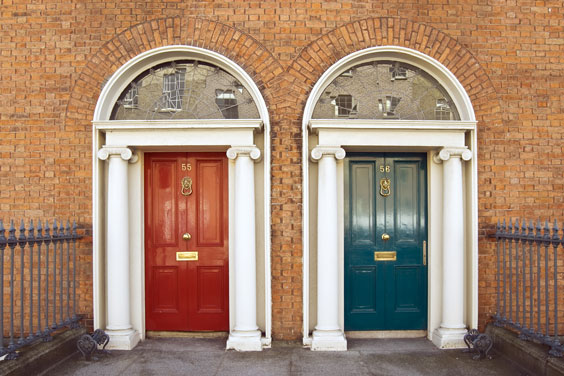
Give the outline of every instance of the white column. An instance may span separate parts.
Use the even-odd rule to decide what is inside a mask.
[[[464,315],[465,297],[465,273],[464,250],[464,214],[462,160],[467,161],[471,159],[472,155],[471,151],[466,148],[444,148],[434,158],[435,162],[443,164],[443,217],[442,240],[443,250],[442,254],[443,262],[442,297],[442,317],[441,326],[434,332],[433,341],[439,348],[454,348],[465,347],[463,337],[467,332]]]
[[[262,351],[261,333],[257,325],[256,312],[256,256],[255,233],[255,203],[254,180],[254,160],[260,159],[260,150],[254,146],[245,146],[243,147],[232,147],[227,152],[227,157],[235,161],[235,182],[234,187],[235,191],[234,214],[235,221],[234,225],[234,242],[235,304],[235,324],[230,333],[226,348],[241,351]]]
[[[336,160],[345,158],[345,150],[339,147],[324,147],[318,146],[312,150],[311,156],[313,160],[319,161],[318,172],[318,204],[317,227],[317,324],[313,333],[311,350],[328,351],[345,351],[347,347],[347,342],[342,328],[339,327],[339,273],[338,250],[337,171]]]
[[[132,151],[125,147],[104,147],[98,151],[98,157],[102,160],[108,160],[108,188],[106,202],[106,280],[107,316],[106,332],[110,337],[107,349],[131,350],[139,341],[139,333],[132,329],[130,316],[129,235],[128,180],[128,162],[133,156]]]

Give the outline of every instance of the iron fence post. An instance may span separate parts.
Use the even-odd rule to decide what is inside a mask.
[[[75,326],[78,321],[78,318],[76,312],[76,248],[77,228],[76,221],[74,221],[73,224],[73,228],[72,232],[73,238],[73,289],[73,316],[72,318]]]
[[[548,318],[550,313],[549,312],[549,271],[548,267],[549,263],[549,247],[551,243],[550,235],[550,231],[548,227],[548,222],[546,219],[545,223],[543,239],[544,241],[543,243],[545,247],[545,274],[544,272],[545,280],[545,313],[546,321],[545,336],[548,337],[549,329],[549,322]]]
[[[561,344],[558,338],[558,273],[557,275],[558,267],[558,260],[557,253],[561,240],[558,235],[558,231],[559,231],[556,218],[553,225],[553,232],[552,241],[554,256],[553,260],[554,262],[553,272],[554,274],[554,332],[553,341],[551,345],[551,349],[549,353],[554,356],[562,356],[562,349],[559,348]],[[547,331],[547,335],[549,334]]]
[[[534,291],[533,287],[534,285],[533,264],[533,245],[534,241],[533,224],[531,219],[529,223],[527,236],[529,245],[529,277],[531,286],[529,293],[529,307],[530,311],[529,316],[529,329],[533,331],[533,309],[534,311],[533,303]]]
[[[50,222],[46,221],[45,230],[45,241],[46,263],[45,261],[46,269],[45,294],[45,324],[43,332],[43,340],[46,342],[53,340],[50,335],[51,331],[49,327],[49,262],[50,264],[49,255],[49,246],[52,242],[52,238],[50,232],[50,228],[49,223]]]
[[[503,322],[507,322],[506,299],[507,290],[506,275],[506,245],[507,241],[505,237],[503,240],[503,255],[502,259],[503,269]],[[502,233],[506,235],[507,226],[506,228],[506,223],[505,218],[503,222]]]
[[[4,280],[4,252],[7,245],[7,240],[5,236],[5,229],[2,220],[0,220],[0,276],[1,274],[0,283],[0,345],[0,356],[5,355],[4,342]]]
[[[521,241],[520,238],[520,230],[519,219],[517,219],[515,225],[514,233],[515,239],[515,295],[516,299],[515,320],[514,322],[518,329],[520,325],[519,315],[520,311],[520,291],[519,287],[520,283],[519,278],[519,254]]]
[[[28,340],[32,339],[34,335],[33,330],[33,254],[35,241],[34,232],[33,220],[31,220],[27,239],[29,243],[29,255],[30,259],[29,266],[29,305],[30,309],[29,320],[29,331]]]
[[[542,336],[541,317],[541,289],[542,291],[541,284],[541,241],[542,237],[541,230],[541,222],[539,217],[536,228],[537,260],[537,334]]]
[[[24,259],[24,252],[26,243],[25,230],[25,224],[22,218],[20,228],[20,234],[18,238],[18,244],[20,248],[20,334],[19,345],[24,343],[24,292],[24,270],[25,266]]]
[[[41,285],[41,251],[43,240],[43,234],[42,230],[41,220],[38,221],[37,235],[36,239],[38,248],[37,254],[38,258],[37,263],[38,263],[37,268],[38,281],[37,290],[37,329],[36,336],[41,336],[41,294],[42,290]]]
[[[526,231],[527,229],[525,220],[522,220],[521,225],[521,232],[520,237],[521,237],[522,271],[522,306],[522,316],[521,333],[523,334],[527,326],[526,323],[526,279],[527,281],[526,274],[526,248],[527,244]]]
[[[67,220],[67,224],[65,233],[67,249],[67,259],[66,261],[67,269],[66,273],[67,277],[66,289],[67,293],[66,300],[67,304],[66,311],[66,315],[65,324],[69,324],[71,320],[70,311],[70,235],[71,237],[70,229],[70,221]]]
[[[15,347],[14,338],[14,264],[15,248],[17,244],[17,240],[15,236],[15,229],[13,219],[10,225],[8,243],[11,250],[10,283],[10,337],[8,349],[11,354]]]
[[[499,246],[501,228],[499,219],[496,226],[496,283],[496,308],[495,321],[495,325],[500,325],[500,281],[501,277],[500,272],[501,274],[500,267],[500,248]]]
[[[59,258],[60,269],[59,288],[59,319],[58,326],[64,326],[64,308],[63,301],[64,291],[63,287],[64,277],[64,266],[63,262],[65,238],[63,221],[60,221],[59,234],[60,253]]]
[[[513,227],[513,222],[510,218],[509,225],[509,236],[510,234],[509,242],[509,313],[508,322],[513,325],[513,266],[513,246],[512,246],[514,234]]]
[[[52,237],[53,239],[53,321],[51,325],[51,329],[55,330],[57,326],[57,255],[58,235],[58,231],[57,222],[55,218],[52,231],[53,231]]]

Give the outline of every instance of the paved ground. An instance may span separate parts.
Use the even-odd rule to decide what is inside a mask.
[[[146,376],[191,375],[203,376],[210,375],[321,375],[325,376],[340,375],[451,375],[460,376],[481,375],[497,375],[518,376],[526,374],[512,364],[499,357],[489,360],[472,361],[472,356],[459,350],[441,351],[425,339],[350,339],[348,352],[315,352],[302,348],[296,343],[274,343],[273,348],[253,353],[241,353],[224,350],[225,339],[157,338],[144,341],[132,351],[114,351],[109,355],[102,356],[96,361],[86,362],[77,354],[67,361],[43,373],[50,375],[138,375]]]

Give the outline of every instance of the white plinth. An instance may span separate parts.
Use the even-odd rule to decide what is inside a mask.
[[[258,330],[255,331],[235,331],[231,332],[227,341],[226,348],[227,350],[246,351],[262,351],[261,332]]]
[[[109,330],[104,331],[110,336],[110,340],[105,349],[112,350],[130,350],[134,348],[138,344],[140,340],[140,336],[138,332],[134,330],[130,329],[128,330],[115,330],[117,331]]]
[[[345,337],[343,332],[339,330],[333,331],[325,331],[315,330],[313,333],[313,337],[311,347],[311,351],[347,351],[347,341]]]
[[[467,347],[464,341],[464,337],[467,333],[467,329],[457,329],[437,328],[433,333],[432,341],[438,348],[445,349],[452,349],[465,348]]]

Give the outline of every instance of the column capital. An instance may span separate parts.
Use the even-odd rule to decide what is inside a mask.
[[[445,147],[433,156],[433,161],[439,164],[444,161],[448,161],[452,157],[456,157],[460,158],[465,161],[469,161],[472,157],[472,152],[466,147]]]
[[[341,160],[345,158],[346,154],[345,150],[343,148],[336,146],[316,146],[311,152],[311,158],[313,161],[317,161],[321,159],[325,155],[330,155],[337,159]]]
[[[248,156],[253,160],[257,161],[260,159],[261,155],[260,149],[253,145],[248,146],[233,146],[227,150],[226,154],[228,158],[233,160],[237,159],[240,155],[244,155]]]
[[[107,160],[110,156],[114,155],[118,155],[125,161],[131,161],[133,163],[138,160],[137,155],[134,155],[132,150],[128,147],[110,146],[105,146],[98,150],[97,157],[102,160]]]

